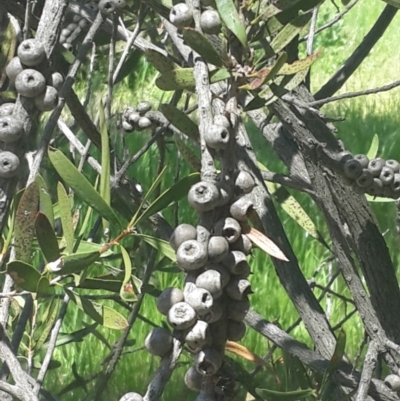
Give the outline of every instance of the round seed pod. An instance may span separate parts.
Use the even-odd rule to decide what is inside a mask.
[[[141,118],[140,114],[136,111],[133,110],[133,111],[128,114],[126,119],[130,124],[134,125],[138,123],[140,118]]]
[[[2,103],[4,104],[0,105],[0,117],[6,116],[10,116],[13,112],[15,105],[14,103]]]
[[[250,308],[250,304],[249,300],[246,298],[240,301],[236,301],[232,300],[228,302],[228,315],[231,320],[236,321],[242,322]]]
[[[205,321],[199,320],[196,323],[185,336],[185,342],[189,349],[193,352],[197,352],[201,350],[204,346],[211,343],[211,339],[210,334],[208,331],[208,325]]]
[[[173,232],[170,238],[169,242],[171,247],[176,251],[178,248],[184,241],[189,240],[195,240],[197,237],[197,232],[195,227],[189,224],[184,223],[179,225],[178,225]]]
[[[228,271],[223,265],[219,264],[207,264],[205,268],[207,269],[205,271],[211,270],[215,270],[216,271],[220,274],[221,286],[223,289],[229,282],[231,277],[229,272]]]
[[[192,11],[186,4],[187,3],[178,3],[173,6],[170,11],[169,18],[170,22],[178,28],[182,28],[190,26],[193,20],[193,16]]]
[[[233,183],[232,183],[228,180],[222,180],[224,181],[219,181],[217,184],[219,191],[219,199],[218,206],[223,206],[230,202],[232,198],[234,193],[233,188]]]
[[[252,293],[251,286],[250,282],[246,279],[240,278],[232,278],[232,279],[229,283],[226,288],[226,292],[229,297],[237,301],[240,301]]]
[[[150,102],[146,101],[143,101],[139,102],[136,108],[137,112],[141,115],[143,115],[152,109],[152,106]]]
[[[17,50],[17,54],[20,59],[21,63],[27,66],[32,67],[36,66],[44,60],[46,56],[45,50],[43,44],[39,41],[35,39],[26,39],[20,43]]]
[[[395,160],[391,159],[387,160],[386,159],[385,166],[391,168],[394,172],[395,173],[399,173],[400,171],[400,163]]]
[[[196,401],[217,401],[216,395],[214,393],[206,392],[200,392],[197,396],[195,400]]]
[[[71,33],[75,31],[74,30],[78,27],[78,24],[74,22],[70,23],[66,26],[66,29],[70,31]]]
[[[393,182],[394,176],[394,171],[389,167],[385,166],[383,166],[379,178],[383,185],[389,185]]]
[[[378,178],[374,178],[372,184],[366,188],[366,191],[369,195],[374,196],[380,196],[382,193],[383,188],[383,184],[381,180]]]
[[[63,43],[63,46],[66,50],[71,51],[72,51],[73,47],[70,43]]]
[[[394,176],[394,179],[390,186],[390,187],[392,191],[392,196],[395,200],[396,199],[400,196],[400,174],[398,173],[397,172]]]
[[[222,262],[222,263],[227,269],[231,274],[233,274],[237,275],[242,274],[249,268],[246,256],[243,252],[237,251],[230,251],[227,256]]]
[[[203,32],[210,35],[219,33],[222,25],[221,22],[218,12],[214,10],[206,10],[201,14],[200,21],[200,25]]]
[[[185,302],[189,304],[196,312],[200,316],[207,314],[213,304],[213,298],[209,291],[203,288],[196,287],[192,292],[185,293]]]
[[[195,283],[195,279],[193,282],[190,278],[190,281],[186,281],[186,277],[183,291],[184,298],[186,298],[190,293],[194,291],[197,287]]]
[[[153,355],[162,357],[171,350],[173,341],[172,336],[170,331],[164,328],[156,327],[149,333],[145,340],[145,348]]]
[[[196,312],[188,303],[184,302],[178,302],[171,307],[169,311],[167,316],[169,324],[177,330],[185,330],[189,328],[195,324],[197,320]]]
[[[34,99],[35,106],[41,111],[51,111],[57,106],[59,98],[58,96],[58,92],[54,87],[50,86],[46,86],[46,87],[45,91],[36,97]]]
[[[202,288],[206,290],[211,294],[213,298],[218,298],[222,293],[223,287],[223,281],[222,274],[218,271],[213,269],[209,269],[202,273],[198,276],[195,283],[198,288]]]
[[[98,7],[101,13],[106,15],[110,15],[121,10],[125,7],[126,3],[125,0],[100,0],[98,4]]]
[[[367,156],[363,154],[358,154],[354,156],[354,160],[356,160],[360,163],[362,168],[368,168],[369,160]]]
[[[202,374],[206,376],[216,374],[222,364],[223,360],[222,354],[213,348],[206,348],[198,353],[195,357],[195,366],[198,371]]]
[[[185,375],[184,380],[185,383],[188,388],[193,391],[200,391],[204,377],[194,366],[193,366],[188,369],[188,370]]]
[[[61,37],[63,37],[63,42],[65,42],[67,38],[71,35],[72,31],[71,30],[67,28],[63,28],[61,31],[60,36],[60,40],[61,42]]]
[[[14,177],[17,173],[20,163],[18,156],[17,157],[14,153],[7,151],[4,151],[0,152],[0,178],[6,178],[6,179]]]
[[[242,170],[241,170],[237,176],[235,182],[235,189],[238,194],[247,194],[251,192],[255,186],[255,181],[253,177],[249,172]]]
[[[82,31],[80,27],[78,25],[72,32],[70,36],[66,39],[66,42],[71,44],[78,38]]]
[[[14,57],[7,65],[5,69],[6,74],[8,78],[9,78],[11,82],[14,82],[19,73],[23,71],[23,67],[22,65],[19,57]]]
[[[380,173],[381,173],[382,169],[385,165],[385,161],[381,158],[374,158],[376,159],[371,159],[368,166],[368,170],[371,172],[374,177],[379,177]]]
[[[124,131],[128,132],[132,132],[134,129],[134,128],[130,123],[125,120],[123,120],[122,123],[122,127]]]
[[[210,308],[206,314],[201,317],[202,320],[210,324],[219,321],[222,317],[225,312],[225,303],[223,299],[225,297],[219,297],[221,298],[215,300],[212,307]]]
[[[81,18],[78,23],[79,26],[82,30],[86,30],[89,25],[89,23],[85,18]]]
[[[240,221],[247,221],[247,216],[248,212],[252,209],[254,205],[251,199],[248,198],[244,196],[243,196],[236,200],[230,207],[230,213],[235,220]]]
[[[238,322],[230,319],[228,320],[227,333],[227,339],[231,341],[235,341],[236,342],[241,340],[244,336],[246,332],[246,326],[242,321]]]
[[[344,165],[344,173],[347,178],[353,179],[357,179],[362,173],[363,169],[359,161],[358,161],[354,159],[349,159]]]
[[[179,302],[184,301],[184,297],[183,292],[178,288],[172,287],[168,287],[158,296],[156,303],[157,308],[160,313],[164,315],[167,315],[172,306]]]
[[[383,185],[382,192],[381,196],[383,197],[392,198],[393,193],[391,187],[392,186],[384,186]]]
[[[194,208],[197,212],[204,212],[212,210],[218,203],[219,199],[219,191],[216,185],[209,182],[201,181],[190,188],[188,195],[188,199],[190,206]]]
[[[201,243],[196,240],[187,240],[180,245],[176,252],[177,265],[186,271],[196,270],[202,267],[206,264],[208,256],[205,247]]]
[[[0,141],[7,143],[12,143],[18,140],[21,136],[23,132],[23,123],[18,120],[14,117],[9,115],[10,116],[4,116],[0,117]]]
[[[135,392],[128,392],[119,399],[119,401],[143,401],[143,397],[139,394]]]
[[[238,240],[231,244],[230,247],[231,250],[237,250],[242,252],[246,255],[250,254],[250,253],[252,249],[252,243],[248,236],[242,233]]]
[[[231,127],[231,125],[228,118],[224,115],[220,114],[214,116],[214,125],[217,125],[222,126],[229,130]]]
[[[344,165],[347,161],[353,159],[353,155],[350,152],[346,151],[342,151],[336,155],[336,160],[342,164]]]
[[[39,71],[32,69],[26,69],[21,72],[17,75],[15,82],[15,87],[18,93],[25,97],[32,98],[36,97],[45,91],[46,85],[45,79],[43,75]]]
[[[357,185],[362,188],[365,188],[369,186],[373,183],[373,178],[374,178],[372,174],[369,170],[365,169],[363,169],[363,171],[356,181]]]
[[[62,87],[64,82],[64,79],[61,73],[57,72],[53,72],[47,81],[47,85],[52,86],[59,91]]]
[[[385,377],[384,382],[390,390],[395,391],[399,391],[400,389],[400,378],[399,376],[394,374],[391,374]]]
[[[224,127],[220,125],[211,125],[207,131],[205,133],[205,140],[208,147],[215,149],[224,149],[228,145],[229,139],[229,130]]]
[[[358,186],[357,182],[353,182],[351,186],[352,190],[356,193],[360,195],[364,195],[365,193],[365,188]]]
[[[151,128],[153,126],[153,122],[149,119],[146,117],[140,117],[137,124],[140,129],[142,129],[142,130]]]
[[[209,239],[208,246],[208,260],[211,262],[220,262],[226,257],[229,250],[229,244],[226,239],[225,237],[219,236],[214,236]]]
[[[241,227],[238,221],[231,217],[227,217],[217,221],[215,225],[214,230],[215,235],[221,236],[225,237],[230,244],[238,240],[241,234]]]

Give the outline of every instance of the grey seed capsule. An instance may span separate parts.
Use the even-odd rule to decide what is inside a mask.
[[[358,154],[354,156],[354,160],[357,160],[361,165],[361,166],[363,169],[368,167],[369,161],[368,157],[366,155],[362,154]]]
[[[222,317],[225,312],[225,301],[222,299],[225,297],[220,297],[214,301],[213,306],[209,309],[207,313],[201,317],[204,321],[210,324],[219,321]]]
[[[238,240],[241,234],[241,227],[238,221],[231,217],[227,217],[217,221],[214,228],[214,232],[216,235],[225,237],[230,244]]]
[[[20,59],[21,63],[27,66],[31,67],[36,66],[44,60],[46,56],[45,50],[43,44],[39,41],[35,39],[27,39],[23,41],[18,47],[17,54]]]
[[[169,324],[177,330],[185,330],[189,328],[195,324],[197,320],[196,312],[190,305],[185,302],[178,302],[171,307],[169,311],[167,316]]]
[[[230,202],[232,198],[234,193],[233,188],[233,183],[225,180],[223,181],[217,183],[217,184],[219,191],[219,199],[218,206],[223,206]]]
[[[250,193],[253,189],[255,185],[255,181],[252,175],[248,172],[247,171],[241,170],[237,176],[235,182],[235,189],[238,194],[245,194]]]
[[[141,118],[140,114],[136,111],[133,110],[133,111],[128,114],[126,119],[127,119],[128,122],[133,125],[138,123],[140,118]]]
[[[217,125],[222,126],[229,130],[231,127],[231,125],[228,119],[225,115],[221,115],[215,115],[214,118],[214,125]]]
[[[400,378],[399,376],[394,374],[391,374],[385,377],[384,382],[392,391],[399,391],[400,389]]]
[[[152,109],[152,106],[150,102],[146,101],[142,101],[140,102],[139,102],[136,108],[137,112],[141,114],[139,115],[143,115]]]
[[[0,141],[7,143],[12,143],[18,140],[21,136],[23,132],[23,124],[17,119],[11,115],[5,116],[0,117]]]
[[[395,160],[391,159],[387,160],[386,159],[385,166],[386,166],[390,168],[395,172],[393,173],[399,173],[400,171],[400,163]]]
[[[236,200],[230,207],[230,213],[235,220],[240,221],[247,221],[247,216],[251,209],[252,210],[254,206],[253,201],[249,198],[245,196],[243,196]]]
[[[62,87],[64,82],[64,79],[61,73],[57,72],[53,72],[55,73],[52,73],[47,82],[47,83],[49,86],[53,86],[55,88],[59,91]]]
[[[211,125],[207,131],[205,133],[205,140],[208,147],[215,149],[225,149],[229,142],[229,130],[224,127],[220,125]]]
[[[73,23],[68,24],[66,27],[66,29],[67,29],[72,33],[78,26],[78,24],[73,22]]]
[[[373,178],[374,178],[372,174],[369,170],[365,169],[364,168],[362,173],[356,181],[358,186],[362,188],[365,188],[369,186],[373,183]]]
[[[184,3],[180,3],[176,4],[172,7],[169,15],[169,19],[172,24],[179,28],[182,28],[190,26],[193,20],[193,16],[192,12],[188,6]]]
[[[213,298],[209,291],[203,288],[197,288],[192,291],[185,294],[185,302],[189,304],[196,312],[200,316],[206,315],[211,308],[213,304]]]
[[[195,400],[196,401],[217,401],[216,395],[214,393],[206,392],[200,392],[197,396]]]
[[[228,271],[223,265],[219,264],[211,263],[212,264],[207,264],[205,267],[206,271],[209,270],[213,270],[217,271],[220,275],[221,284],[222,288],[226,287],[226,286],[229,282],[231,277],[229,272]]]
[[[79,27],[83,30],[84,30],[89,26],[89,22],[84,18],[82,18],[78,23]]]
[[[233,274],[237,275],[242,274],[249,268],[246,256],[243,252],[237,251],[230,251],[227,256],[222,262],[222,263],[227,269],[231,274]]]
[[[209,239],[208,246],[208,259],[209,261],[214,263],[222,261],[227,255],[227,254],[229,250],[229,244],[225,237],[219,236],[214,236]]]
[[[173,341],[172,336],[170,331],[164,328],[158,327],[152,330],[148,335],[145,340],[145,348],[153,355],[159,356],[161,357],[168,353],[171,350]]]
[[[378,178],[374,178],[372,184],[366,188],[366,191],[369,195],[374,196],[380,196],[382,193],[383,189],[383,185],[382,181]]]
[[[230,319],[228,320],[227,333],[228,340],[237,342],[241,340],[244,336],[246,332],[246,326],[242,321],[238,322]]]
[[[206,344],[211,345],[211,337],[208,331],[208,324],[204,321],[198,320],[194,326],[189,330],[185,337],[185,342],[189,349],[193,352],[199,352]]]
[[[358,182],[353,182],[351,185],[352,190],[356,193],[360,195],[364,195],[365,193],[365,189],[364,187],[360,187],[357,183]]]
[[[347,151],[342,151],[336,155],[336,160],[344,165],[347,161],[353,159],[353,155],[349,152]]]
[[[199,242],[195,240],[187,240],[180,245],[176,252],[176,257],[178,266],[186,271],[196,270],[202,267],[206,264],[208,256],[204,246]]]
[[[158,296],[156,303],[157,308],[160,313],[164,315],[167,315],[172,306],[179,302],[184,301],[184,297],[183,292],[178,288],[172,287],[168,287]]]
[[[353,159],[347,161],[344,165],[344,172],[345,176],[351,179],[356,179],[361,175],[363,170],[361,165],[357,160]]]
[[[221,353],[216,350],[212,348],[206,348],[198,353],[195,357],[195,367],[201,374],[206,375],[212,375],[216,373],[222,365],[223,359]]]
[[[236,321],[243,321],[246,315],[250,308],[250,303],[248,299],[244,299],[240,301],[236,301],[232,300],[228,302],[228,315],[231,320]]]
[[[213,10],[206,10],[201,14],[200,21],[200,26],[204,33],[212,35],[214,34],[218,34],[220,32],[222,24],[219,15],[217,11]]]
[[[7,65],[5,70],[7,77],[11,80],[9,81],[14,82],[19,73],[23,71],[23,67],[19,58],[20,57],[14,57]]]
[[[391,188],[391,186],[383,186],[382,192],[381,196],[383,197],[392,198],[393,192]]]
[[[17,173],[20,163],[18,156],[17,157],[14,153],[7,151],[4,151],[0,152],[0,178],[6,178],[6,179],[14,177]]]
[[[72,19],[73,22],[78,23],[80,22],[78,21],[80,21],[82,17],[80,15],[76,14],[75,14]]]
[[[207,270],[198,276],[196,280],[196,285],[197,287],[205,289],[210,292],[213,298],[217,298],[222,295],[223,285],[222,280],[223,280],[222,276],[220,272],[216,270],[211,269]]]
[[[41,111],[51,111],[57,106],[59,98],[58,96],[58,92],[54,87],[50,86],[46,86],[46,87],[45,91],[36,97],[34,99],[35,106]]]
[[[250,254],[250,253],[252,249],[252,243],[248,236],[244,234],[242,234],[237,241],[236,241],[230,245],[230,249],[233,250],[237,250],[242,252],[246,255]]]
[[[396,199],[400,196],[400,174],[398,173],[396,173],[394,177],[394,179],[390,187],[392,191],[392,196],[395,200]]]
[[[102,14],[107,15],[111,15],[115,12],[117,12],[123,9],[126,4],[125,0],[100,0],[98,4],[98,8]]]
[[[0,117],[7,116],[11,115],[13,112],[15,105],[14,103],[2,103],[4,104],[0,105]]]
[[[394,178],[394,174],[395,174],[391,167],[383,166],[379,178],[383,185],[389,185],[393,182]]]
[[[139,394],[135,392],[128,392],[119,399],[119,401],[143,401],[143,397]]]
[[[72,31],[67,28],[65,28],[61,30],[61,32],[60,36],[63,36],[65,39],[69,37]]]
[[[232,278],[232,279],[226,288],[226,292],[229,297],[237,301],[240,301],[245,298],[250,294],[252,293],[251,289],[251,285],[249,281],[247,279],[237,278]]]
[[[138,123],[137,123],[139,128],[144,129],[148,129],[152,127],[153,125],[152,121],[146,117],[140,117]]]
[[[80,27],[78,25],[72,32],[71,34],[66,40],[67,43],[72,43],[78,38],[82,31]]]
[[[15,82],[15,87],[18,93],[24,96],[29,98],[33,98],[39,95],[44,92],[46,88],[46,84],[44,76],[38,71],[33,69],[26,69],[21,72],[17,75]]]
[[[122,129],[127,132],[132,132],[134,130],[134,126],[133,126],[128,122],[125,120],[123,120],[122,123]]]
[[[193,366],[188,369],[188,370],[185,375],[184,380],[185,383],[188,388],[193,391],[200,391],[202,386],[202,383],[204,379],[204,375],[197,371],[197,369]]]
[[[176,251],[178,248],[184,241],[189,240],[193,240],[197,238],[197,232],[195,227],[189,224],[184,223],[177,226],[171,236],[169,242],[172,248]]]
[[[199,212],[204,212],[212,210],[218,203],[219,199],[219,191],[216,185],[210,182],[201,181],[190,188],[188,195],[188,199],[190,206]]]
[[[371,159],[368,166],[368,170],[371,172],[374,177],[379,177],[380,173],[381,173],[382,169],[385,165],[385,161],[381,158],[374,158],[376,159]]]

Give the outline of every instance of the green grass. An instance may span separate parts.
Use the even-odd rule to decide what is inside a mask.
[[[389,92],[330,104],[323,109],[327,116],[343,116],[347,120],[336,124],[338,131],[337,135],[353,153],[365,153],[368,149],[373,136],[376,132],[380,139],[379,156],[400,159],[396,144],[400,136],[400,118],[397,110],[400,99],[400,89]],[[336,27],[317,35],[314,49],[323,48],[323,54],[313,67],[312,77],[313,91],[317,90],[337,69],[356,47],[373,24],[385,4],[376,0],[361,0]],[[270,259],[257,250],[251,262],[253,274],[251,278],[254,294],[251,298],[253,308],[268,319],[277,321],[284,329],[290,326],[299,316],[280,285]],[[398,14],[388,30],[368,57],[339,93],[376,87],[398,79],[398,40],[400,32],[400,17]],[[98,371],[100,361],[108,352],[94,336],[90,335],[82,343],[64,346],[56,350],[55,358],[63,363],[63,376],[54,370],[47,375],[45,385],[51,392],[57,392],[73,379],[68,366],[75,360],[80,375],[86,376]],[[125,392],[134,390],[143,393],[159,361],[142,349],[122,357],[104,395],[103,400],[116,400]],[[154,72],[141,60],[134,73],[115,89],[115,110],[121,111],[126,104],[135,104],[143,98],[148,99],[156,106],[160,98],[160,92],[154,88]],[[309,236],[277,206],[289,239],[297,255],[300,266],[306,278],[310,278],[328,254],[320,244]],[[377,204],[372,205],[378,219],[382,232],[388,230],[386,237],[396,266],[399,266],[399,255],[394,252],[400,240],[395,234],[395,207],[393,203]],[[158,155],[157,149],[154,145],[144,157],[130,169],[130,173],[142,182],[146,191],[154,180]],[[250,124],[249,128],[259,160],[273,170],[285,171],[270,148]],[[188,365],[183,365],[176,370],[164,393],[163,400],[195,399],[184,387],[182,377]],[[363,335],[359,319],[355,317],[349,320],[344,326],[348,338],[346,352],[350,359],[354,358]],[[271,345],[267,340],[249,330],[242,343],[259,355],[265,354]],[[91,322],[88,318],[70,306],[68,316],[63,325],[63,332],[71,332],[83,327],[82,321]],[[326,229],[322,218],[308,197],[292,192],[313,219],[318,228],[326,235]],[[128,338],[137,340],[134,348],[141,348],[146,334],[152,327],[138,319]],[[136,152],[148,138],[147,133],[131,133],[124,138],[126,147],[130,153]],[[155,308],[155,298],[146,296],[141,312],[158,325],[163,320]],[[341,320],[346,311],[344,302],[331,297],[331,311],[330,320],[333,325]],[[177,276],[158,272],[154,278],[160,289],[177,283]],[[195,222],[195,215],[183,200],[179,210],[179,221]],[[299,325],[291,334],[298,339],[312,345],[303,325]],[[319,10],[324,23],[332,17],[335,8],[328,2]],[[76,390],[62,396],[62,401],[81,400],[84,394],[82,390]],[[101,332],[111,344],[118,339],[120,333],[100,328]],[[321,269],[316,278],[319,283],[326,283],[329,278],[328,265]],[[349,295],[343,280],[338,279],[333,286],[334,291]],[[166,163],[173,173],[176,161],[168,151]],[[162,214],[171,221],[171,208]],[[94,115],[97,105],[93,103],[91,109]],[[182,364],[189,360],[184,356]],[[170,177],[166,187],[172,182]],[[325,300],[323,306],[328,306]]]

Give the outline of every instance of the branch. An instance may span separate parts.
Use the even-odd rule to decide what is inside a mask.
[[[377,344],[372,340],[369,345],[368,350],[365,357],[364,362],[363,368],[359,385],[356,401],[363,401],[366,399],[374,371],[377,360],[378,354]]]
[[[269,171],[261,170],[261,174],[263,179],[267,181],[279,184],[299,191],[308,193],[312,192],[311,186],[307,183],[298,179],[293,179],[286,175],[274,172]]]

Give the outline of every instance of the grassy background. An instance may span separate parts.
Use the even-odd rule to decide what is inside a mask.
[[[344,116],[346,120],[337,124],[338,135],[352,153],[366,153],[374,134],[378,134],[380,139],[379,156],[400,159],[396,146],[400,133],[400,120],[398,109],[400,98],[400,88],[390,92],[328,104],[323,110],[327,116]],[[334,27],[316,36],[315,49],[323,49],[323,54],[312,68],[312,86],[315,91],[327,80],[355,49],[375,21],[385,4],[377,0],[360,0],[358,4]],[[253,308],[269,320],[277,320],[283,328],[289,327],[299,316],[281,288],[270,260],[257,251],[251,262],[253,274],[251,278],[254,294],[251,298]],[[399,60],[398,40],[400,32],[399,14],[372,52],[339,93],[376,87],[399,79]],[[44,386],[55,394],[74,378],[67,367],[75,360],[80,375],[87,376],[98,371],[100,361],[109,351],[91,335],[82,342],[57,348],[55,358],[63,363],[63,376],[56,370],[48,373]],[[103,400],[116,400],[127,391],[144,392],[152,374],[158,366],[158,360],[141,349],[122,357],[104,395]],[[156,106],[160,100],[160,92],[154,88],[154,71],[141,59],[135,71],[116,88],[115,109],[120,111],[127,104],[136,104],[139,99],[150,99]],[[311,278],[320,264],[328,255],[322,246],[310,237],[277,206],[289,239],[298,257],[300,265],[307,279]],[[395,234],[395,207],[393,203],[376,204],[372,206],[376,213],[382,232],[387,231],[386,238],[397,267],[399,263],[398,238]],[[182,357],[182,364],[175,372],[163,395],[163,400],[184,399],[194,399],[194,395],[184,387],[182,377],[188,366],[189,359]],[[159,154],[154,146],[142,159],[131,168],[132,175],[140,178],[145,190],[151,185]],[[260,161],[271,169],[286,171],[256,130],[249,125],[251,136]],[[346,352],[352,360],[357,352],[363,335],[358,318],[352,318],[344,326],[348,338]],[[323,306],[328,309],[331,323],[335,325],[352,308],[339,299],[332,297],[323,301]],[[261,356],[267,352],[271,344],[256,333],[249,331],[242,343]],[[62,332],[71,332],[83,327],[82,321],[91,321],[71,306],[63,325]],[[315,207],[307,197],[293,193],[314,221],[321,232],[326,233],[324,223]],[[128,338],[136,340],[136,346],[141,347],[145,337],[152,327],[138,319]],[[147,296],[142,307],[142,314],[157,324],[163,320],[156,310],[154,298]],[[126,137],[126,146],[131,153],[137,151],[148,138],[148,134],[135,134]],[[178,285],[181,278],[165,273],[157,273],[155,278],[160,288],[170,285]],[[320,25],[331,19],[335,12],[332,2],[325,2],[320,11]],[[179,210],[180,221],[194,221],[194,213],[188,209],[184,200]],[[322,267],[316,277],[318,283],[325,284],[335,266]],[[60,397],[63,401],[81,400],[85,393],[81,390],[74,390]],[[303,325],[299,325],[292,333],[293,337],[311,344]],[[118,339],[120,333],[100,328],[101,332],[111,344]],[[347,291],[343,280],[338,279],[333,286],[334,290],[346,295]],[[167,152],[167,163],[174,172],[175,162]],[[167,219],[171,219],[171,209],[163,213]]]

